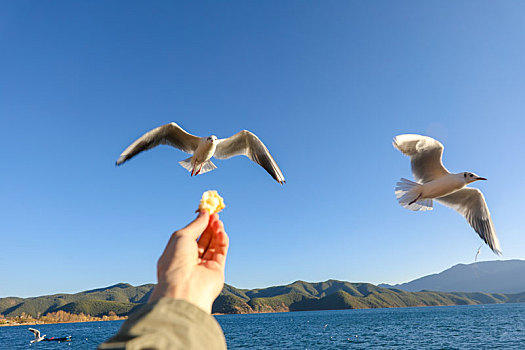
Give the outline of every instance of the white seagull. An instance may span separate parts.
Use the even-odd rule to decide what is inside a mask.
[[[285,183],[284,177],[280,169],[268,150],[259,138],[254,134],[247,130],[243,130],[228,138],[224,139],[219,139],[214,135],[206,137],[199,137],[188,133],[175,123],[173,122],[168,124],[158,127],[146,133],[130,145],[120,156],[115,165],[120,165],[133,157],[143,151],[151,149],[160,144],[164,144],[172,146],[192,155],[191,157],[179,162],[180,165],[191,172],[191,176],[205,173],[217,168],[210,160],[213,155],[219,159],[227,159],[239,155],[244,155],[263,167],[275,180],[281,184]]]
[[[32,332],[34,334],[35,338],[34,340],[30,341],[30,343],[34,343],[42,341],[46,336],[47,335],[40,336],[40,331],[36,329],[32,328],[27,329]]]
[[[411,158],[412,172],[418,183],[402,178],[397,184],[395,193],[400,205],[408,209],[416,211],[421,210],[432,210],[433,199],[454,209],[464,216],[469,223],[487,245],[497,254],[501,254],[500,245],[484,196],[479,189],[464,187],[474,181],[487,179],[470,172],[463,172],[455,174],[450,173],[442,164],[443,144],[432,138],[414,134],[405,134],[394,137],[393,146]]]

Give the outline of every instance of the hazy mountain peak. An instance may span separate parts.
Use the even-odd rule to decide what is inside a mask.
[[[446,292],[473,292],[496,293],[518,293],[525,290],[525,260],[508,260],[485,261],[468,264],[457,264],[439,273],[425,276],[409,282],[395,285],[381,284],[378,286],[389,288],[396,288],[411,292],[425,290],[430,290]]]

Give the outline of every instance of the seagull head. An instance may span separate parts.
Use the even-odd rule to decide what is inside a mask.
[[[468,172],[464,172],[463,175],[464,179],[467,184],[480,180],[487,180],[486,178],[482,177],[479,176],[474,173]]]
[[[214,135],[210,135],[212,136],[208,136],[206,140],[206,142],[213,143],[217,141],[217,137]]]

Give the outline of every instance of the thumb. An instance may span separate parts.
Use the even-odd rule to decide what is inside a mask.
[[[204,211],[200,211],[196,219],[195,219],[185,227],[179,230],[178,233],[181,236],[188,235],[196,239],[202,234],[208,225],[210,216],[206,210],[202,210]]]

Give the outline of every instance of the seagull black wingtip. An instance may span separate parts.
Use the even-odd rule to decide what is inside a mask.
[[[126,160],[124,159],[119,158],[115,163],[115,166],[119,166],[123,164]]]

